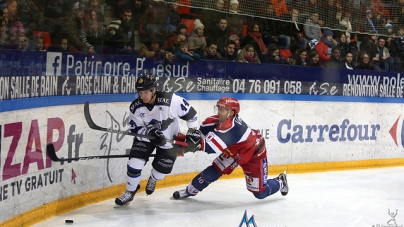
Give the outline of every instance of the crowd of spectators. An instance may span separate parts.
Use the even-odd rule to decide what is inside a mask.
[[[176,59],[184,61],[197,61],[203,59],[252,63],[284,64],[306,66],[402,72],[404,57],[404,0],[277,0],[218,0],[206,1],[212,5],[204,8],[194,8],[187,14],[178,12],[183,3],[176,0],[161,1],[149,0],[105,0],[52,0],[0,0],[0,50],[12,49],[24,51],[46,51],[69,52],[88,54],[104,54],[141,56],[168,63]],[[136,43],[135,33],[147,38],[140,43]],[[192,25],[183,24],[183,19],[192,20]],[[196,5],[202,0],[187,0]],[[49,40],[45,39],[44,34],[48,35]]]

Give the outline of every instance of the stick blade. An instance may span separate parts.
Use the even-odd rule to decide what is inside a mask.
[[[89,106],[89,102],[87,101],[84,106],[84,116],[86,120],[86,121],[90,128],[97,130],[106,131],[106,130],[102,128],[95,124],[95,123],[91,117]]]
[[[56,156],[56,152],[53,144],[51,143],[52,144],[47,144],[46,150],[49,157],[52,161],[60,161],[60,159]]]

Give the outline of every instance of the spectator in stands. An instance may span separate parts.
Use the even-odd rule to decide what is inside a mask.
[[[400,70],[400,62],[398,58],[396,59],[392,56],[390,55],[389,50],[389,49],[385,47],[386,39],[383,35],[378,38],[377,45],[377,52],[375,60],[374,58],[374,63],[378,65],[382,70],[382,71],[393,72],[399,72]],[[398,62],[394,61],[398,59]]]
[[[186,61],[196,61],[200,59],[202,57],[197,53],[189,50],[188,46],[188,42],[184,41],[180,41],[178,44],[178,47],[175,52],[175,57],[181,60]]]
[[[61,40],[60,45],[60,49],[58,48],[57,52],[63,52],[78,53],[82,53],[79,50],[68,42],[68,38],[63,37]]]
[[[62,37],[67,37],[70,44],[83,53],[87,53],[88,48],[79,38],[82,26],[82,19],[84,16],[84,7],[81,3],[76,3],[70,11],[68,10],[63,14],[64,16],[62,20],[58,21],[53,31],[55,35],[52,40],[52,43],[60,43]]]
[[[376,32],[372,31],[370,31],[368,35],[366,35],[360,45],[360,53],[365,52],[370,56],[370,60],[369,60],[372,65],[372,69],[373,68],[377,71],[381,71],[381,68],[377,65],[376,65],[374,61],[378,60],[377,56],[379,53],[378,54],[377,42],[378,36]],[[357,60],[360,61],[360,59]]]
[[[43,12],[40,11],[34,1],[30,0],[17,0],[18,6],[18,19],[24,26],[26,31],[26,35],[27,35],[29,39],[32,35],[34,30],[41,30],[43,29],[44,17]]]
[[[1,12],[1,15],[3,19],[6,26],[7,31],[8,33],[8,27],[9,23],[8,16],[8,8],[6,7],[4,7]]]
[[[43,11],[45,15],[46,20],[44,20],[44,30],[50,32],[54,33],[54,29],[58,22],[65,19],[66,16],[71,16],[71,10],[72,6],[72,2],[67,0],[55,0],[53,1],[44,1],[44,9]]]
[[[9,49],[10,47],[9,39],[9,35],[7,31],[7,26],[5,18],[2,16],[0,16],[0,49]]]
[[[381,71],[379,67],[375,68],[370,56],[367,52],[363,52],[361,51],[357,65],[356,69],[365,70],[370,70]]]
[[[105,30],[103,22],[99,22],[98,19],[97,11],[94,9],[86,9],[85,11],[84,22],[82,31],[80,35],[80,38],[83,43],[87,45],[88,49],[87,53],[90,54],[103,54],[103,50],[104,30]]]
[[[272,19],[277,18],[275,14],[274,8],[272,4],[268,3],[269,4],[265,7],[260,7],[259,5],[258,11],[259,15],[264,17],[256,17],[255,19],[261,26],[261,32],[263,36],[263,40],[266,45],[267,46],[268,46],[273,43],[278,44],[278,38],[279,32],[277,20]],[[287,16],[290,15],[288,12]]]
[[[341,56],[346,56],[346,54],[351,52],[351,47],[348,43],[347,37],[345,33],[340,33],[337,38],[338,45],[337,43],[337,45],[341,47]]]
[[[39,36],[34,36],[36,37],[33,37],[31,45],[27,48],[30,50],[34,51],[38,51],[42,52],[47,50],[44,49],[44,42],[43,37]]]
[[[150,0],[129,0],[127,9],[128,8],[132,10],[132,20],[134,24],[133,25],[135,29],[135,30],[139,30],[139,29],[141,25],[141,18],[143,18],[146,11],[150,6],[149,1]],[[121,8],[125,8],[125,7],[121,7]]]
[[[162,42],[162,41],[166,39],[170,34],[167,24],[166,25],[168,18],[168,9],[165,2],[161,1],[151,1],[150,3],[150,7],[146,9],[145,13],[144,13],[142,21],[143,29],[147,32],[149,37],[154,40],[158,40]]]
[[[325,24],[321,25],[332,29],[337,27],[338,24],[340,20],[340,18],[338,18],[338,14],[340,11],[341,10],[339,5],[338,4],[337,5],[335,0],[327,0],[327,3],[322,6],[320,11],[317,11],[320,13],[319,18],[323,19]]]
[[[313,12],[307,20],[304,25],[304,31],[305,37],[307,40],[307,42],[310,42],[314,40],[320,41],[322,34],[320,26],[320,24],[318,24],[318,20],[319,16],[318,12]],[[321,52],[320,55],[321,57]]]
[[[220,18],[216,23],[216,27],[212,28],[211,29],[210,33],[206,33],[206,34],[209,38],[215,42],[217,42],[221,39],[227,39],[228,37],[227,20],[224,18]],[[205,32],[204,33],[205,35]]]
[[[370,55],[371,59],[374,59],[377,53],[377,44],[376,46],[377,39],[378,37],[376,32],[372,31],[370,31],[363,39],[361,43],[359,48],[360,50],[360,52],[366,52]]]
[[[376,30],[379,34],[384,34],[383,32],[385,31],[384,27],[387,21],[386,20],[382,15],[382,12],[376,12],[376,16],[373,20],[373,23]]]
[[[73,19],[74,22],[76,27],[77,27],[77,36],[79,36],[82,30],[82,29],[84,22],[84,13],[85,5],[79,1],[74,4],[73,9],[74,14]],[[69,14],[68,16],[70,16]]]
[[[395,34],[395,33],[393,29],[394,28],[392,23],[391,22],[387,22],[384,28],[385,28],[384,32],[383,33],[387,36],[393,36],[394,38]]]
[[[319,53],[315,50],[311,50],[309,51],[308,66],[317,67],[322,67],[322,65],[320,61]]]
[[[97,22],[104,22],[104,7],[103,0],[88,0],[87,6],[85,8],[85,12],[86,10],[86,9],[93,10],[96,12],[97,18]]]
[[[350,12],[351,14],[350,20],[352,28],[352,31],[357,31],[359,26],[360,21],[362,18],[362,13],[361,9],[365,8],[364,7],[362,2],[360,1],[362,0],[346,0],[348,1],[343,1],[341,2],[343,14],[347,12]]]
[[[175,37],[175,38],[172,45],[167,46],[166,51],[168,51],[172,53],[176,52],[175,51],[178,47],[178,43],[181,41],[187,41],[186,38],[186,36],[182,34],[177,34]]]
[[[227,44],[221,52],[221,56],[227,61],[233,61],[231,62],[237,61],[236,43],[232,40],[229,39],[227,42]]]
[[[343,61],[341,59],[341,47],[337,45],[334,45],[332,49],[332,55],[330,59],[324,63],[323,67],[328,68],[345,68]]]
[[[344,58],[344,64],[345,68],[351,70],[355,69],[356,66],[354,64],[353,57],[352,53],[348,53],[350,52],[346,53],[345,57]]]
[[[243,38],[243,33],[242,35],[244,28],[244,24],[246,24],[246,20],[245,16],[241,15],[238,11],[239,7],[239,3],[238,0],[230,0],[230,5],[228,17],[228,26],[229,32],[233,32],[238,35],[242,40]]]
[[[18,14],[18,4],[16,0],[8,0],[6,1],[7,13],[8,11],[7,16],[8,25],[7,23],[8,28],[10,44],[13,46],[17,45],[18,46],[19,46],[18,41],[19,43],[18,37],[23,34],[27,34],[25,28],[23,24],[20,20],[20,18]]]
[[[256,51],[255,52],[254,48],[251,44],[247,44],[241,49],[238,55],[238,62],[253,63],[261,63]]]
[[[217,50],[217,46],[216,42],[213,41],[215,40],[211,40],[209,39],[207,46],[205,47],[204,56],[203,54],[203,59],[212,60],[221,60],[223,59],[221,55],[219,54]]]
[[[280,54],[279,46],[275,44],[270,44],[268,48],[268,52],[265,57],[265,59],[263,56],[261,61],[262,63],[279,64],[285,64],[285,60]]]
[[[164,60],[168,60],[166,61],[171,62],[173,61],[175,56],[174,55],[173,53],[166,51],[165,51],[160,47],[160,43],[157,41],[151,41],[149,49],[147,46],[143,44],[140,48],[137,55],[143,57],[152,58],[155,62],[157,61],[164,62]]]
[[[121,19],[113,21],[107,26],[106,31],[104,42],[104,46],[107,51],[107,53],[111,54],[132,55],[134,46],[134,30],[133,25],[131,22],[132,13],[131,10],[124,10],[121,14]],[[152,36],[151,39],[157,40],[156,37]]]
[[[184,23],[180,23],[177,25],[176,32],[174,33],[179,34],[183,34],[186,38],[187,40],[190,34],[187,33],[187,25],[183,24]]]
[[[239,36],[233,32],[230,32],[229,35],[229,39],[234,41],[236,45],[236,53],[238,53],[241,47],[240,40]]]
[[[396,56],[400,58],[401,62],[403,62],[404,60],[404,27],[399,27],[397,31],[397,35],[394,39],[394,42],[397,49]]]
[[[394,36],[388,36],[386,39],[385,47],[389,50],[390,55],[393,59],[395,64],[395,69],[399,71],[397,72],[401,72],[401,70],[402,66],[400,56],[394,40]]]
[[[310,18],[310,17],[313,13],[317,13],[317,14],[323,10],[324,8],[322,5],[323,2],[322,1],[314,0],[308,0],[308,2],[303,4],[303,10],[302,10],[304,14],[308,16],[307,18],[303,18],[304,20],[305,21]],[[322,20],[318,19],[317,22],[320,26],[324,26],[324,22]],[[321,19],[323,19],[322,17]]]
[[[349,12],[344,12],[344,15],[343,13],[342,18],[339,23],[345,31],[345,36],[347,40],[347,43],[349,43],[351,39],[352,25],[350,21],[351,13]],[[344,54],[343,56],[345,56]]]
[[[202,56],[203,54],[204,49],[206,45],[206,40],[204,36],[204,26],[200,21],[199,19],[195,19],[194,24],[194,28],[188,40],[189,40],[189,50],[199,54],[199,56]]]
[[[29,45],[29,41],[28,37],[24,34],[20,34],[17,38],[16,46],[18,50],[23,51],[29,50],[28,49]]]
[[[181,23],[179,23],[178,25],[177,23],[176,31],[171,33],[171,35],[169,39],[167,40],[166,45],[167,48],[172,46],[175,45],[175,41],[176,41],[178,35],[180,34],[184,35],[186,41],[187,40],[188,42],[188,38],[189,34],[187,34],[187,26],[185,24]]]
[[[226,19],[227,21],[227,9],[224,8],[224,0],[217,0],[214,5],[213,4],[210,8],[204,9],[202,14],[201,19],[206,26],[205,30],[207,35],[211,33],[211,32],[215,27],[219,19]]]
[[[402,6],[399,6],[400,12],[398,15],[397,19],[396,20],[398,21],[394,22],[401,25],[404,24],[404,5],[400,5]]]
[[[308,53],[307,49],[299,49],[297,53],[293,55],[293,59],[294,58],[296,62],[295,65],[304,66],[308,65]]]
[[[167,22],[167,35],[169,35],[177,30],[177,25],[181,23],[181,18],[178,12],[178,0],[173,0],[168,3],[167,17],[168,15]]]
[[[336,45],[336,41],[333,38],[333,33],[331,30],[325,29],[323,35],[318,43],[315,47],[316,50],[319,54],[321,62],[323,63],[330,60],[331,58],[332,52],[332,48]]]
[[[371,10],[366,10],[366,17],[362,22],[360,30],[363,31],[370,31],[377,32],[376,28],[373,21],[373,11]]]
[[[289,12],[287,4],[285,0],[270,0],[270,2],[273,6],[275,13],[276,17],[280,18],[283,14],[289,14]]]
[[[259,22],[253,21],[248,24],[247,31],[247,33],[244,40],[243,45],[249,44],[253,45],[254,49],[257,50],[259,58],[260,58],[261,62],[263,62],[263,57],[267,54],[268,50],[262,38],[262,34],[260,31],[260,24],[257,23]]]
[[[295,7],[290,10],[290,15],[285,14],[278,23],[279,27],[279,33],[278,40],[279,38],[279,43],[283,43],[287,44],[285,46],[281,46],[281,48],[290,50],[293,52],[291,49],[291,45],[294,44],[298,45],[300,49],[305,49],[307,44],[307,43],[306,39],[302,37],[302,31],[300,27],[302,25],[298,21],[299,10]]]

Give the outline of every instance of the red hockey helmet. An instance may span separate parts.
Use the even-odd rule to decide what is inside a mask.
[[[235,111],[235,114],[238,114],[240,110],[240,105],[238,100],[234,98],[228,97],[223,97],[217,102],[216,106],[219,108],[223,108],[233,110]]]

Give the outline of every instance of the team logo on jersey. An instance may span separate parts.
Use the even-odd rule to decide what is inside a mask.
[[[161,121],[155,120],[157,119],[153,119],[149,122],[148,127],[149,128],[156,128],[161,130],[162,131],[166,130],[169,126],[170,124],[174,122],[174,120],[169,118],[169,119]]]

